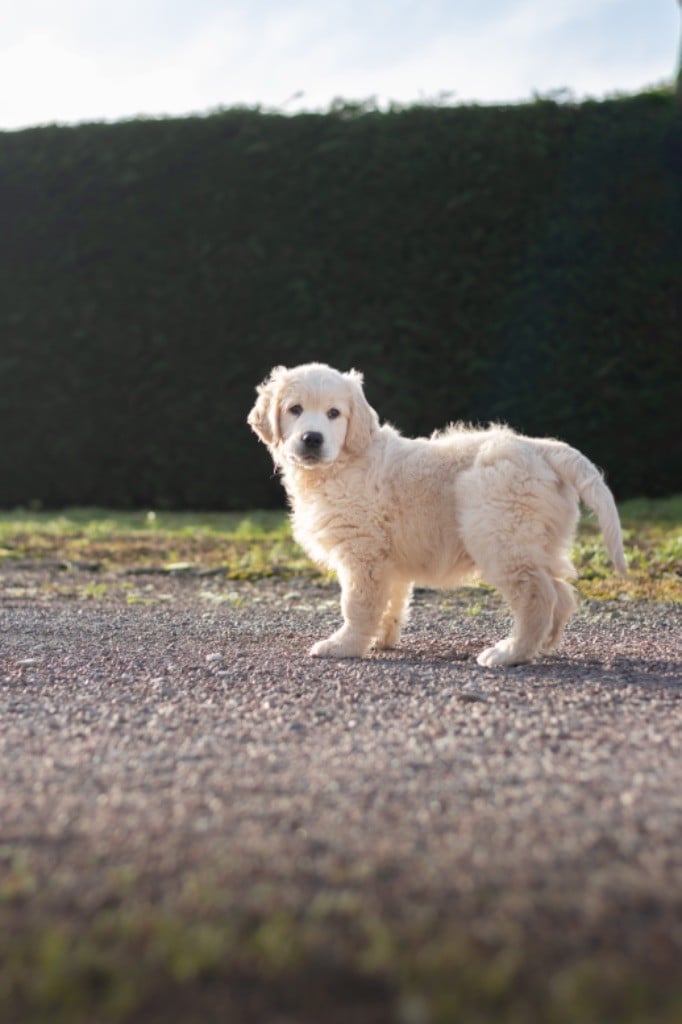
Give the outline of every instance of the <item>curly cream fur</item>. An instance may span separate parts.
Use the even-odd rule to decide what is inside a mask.
[[[413,586],[454,587],[476,572],[500,590],[511,606],[515,621],[510,636],[483,651],[477,659],[484,666],[517,664],[555,647],[576,604],[573,589],[566,581],[575,575],[569,553],[578,518],[579,498],[597,513],[612,561],[620,572],[626,571],[620,527],[614,500],[597,469],[582,454],[559,441],[527,438],[502,425],[483,430],[454,425],[428,439],[407,439],[379,419],[364,397],[361,374],[344,374],[315,362],[293,369],[277,367],[258,389],[258,398],[247,422],[269,448],[281,475],[291,505],[294,536],[315,561],[337,572],[342,590],[343,625],[332,636],[313,645],[312,656],[361,657],[372,647],[391,647],[398,641]]]

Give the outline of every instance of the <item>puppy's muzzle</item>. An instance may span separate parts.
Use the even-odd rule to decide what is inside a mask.
[[[317,431],[307,431],[301,436],[298,448],[300,457],[307,461],[316,461],[320,459],[324,442],[324,438],[323,434]]]

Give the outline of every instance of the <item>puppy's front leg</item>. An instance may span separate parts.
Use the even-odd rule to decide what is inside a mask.
[[[376,634],[387,599],[387,586],[385,581],[376,579],[366,571],[344,569],[338,572],[342,589],[341,604],[344,621],[343,626],[327,639],[316,643],[309,652],[314,657],[346,658],[363,657],[367,652]]]

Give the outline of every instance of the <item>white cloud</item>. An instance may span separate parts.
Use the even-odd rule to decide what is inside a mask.
[[[580,95],[605,93],[628,88],[634,89],[665,77],[668,69],[654,61],[642,62],[637,51],[627,47],[624,52],[617,51],[605,62],[603,36],[592,24],[597,15],[614,15],[613,35],[617,37],[616,22],[618,0],[527,0],[523,3],[511,4],[495,18],[467,25],[465,31],[455,28],[431,41],[404,61],[384,70],[382,91],[400,101],[421,95],[434,96],[441,90],[452,91],[456,100],[492,102],[530,98],[534,93],[569,87]],[[674,62],[671,54],[670,70]]]
[[[117,4],[70,0],[24,0],[22,4],[6,5],[0,15],[0,126],[190,112],[241,103],[279,107],[299,90],[305,94],[286,109],[325,108],[334,98],[395,100],[406,103],[451,92],[458,101],[512,101],[565,86],[580,95],[632,90],[673,75],[679,35],[679,16],[672,0],[553,0],[490,0],[481,6],[462,0],[329,0],[324,6],[312,0],[193,0],[118,0]],[[640,45],[646,29],[648,46]]]

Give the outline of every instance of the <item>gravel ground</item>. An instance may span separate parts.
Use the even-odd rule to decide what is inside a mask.
[[[338,590],[304,581],[233,584],[214,577],[150,577],[91,601],[51,595],[36,573],[3,571],[0,612],[0,765],[0,860],[6,884],[20,859],[31,893],[8,901],[14,927],[43,911],[87,917],[110,900],[112,879],[127,871],[136,879],[135,896],[162,905],[197,871],[245,912],[360,907],[366,917],[426,938],[459,927],[484,949],[506,939],[552,969],[601,953],[626,972],[634,968],[662,990],[674,986],[682,957],[682,758],[680,754],[682,605],[586,602],[570,624],[560,652],[535,664],[501,671],[477,667],[475,653],[504,634],[509,620],[493,595],[472,588],[460,595],[419,592],[400,648],[358,662],[310,660],[306,648],[338,624]],[[395,1013],[408,1024],[429,1024],[428,1010],[418,1002]]]

